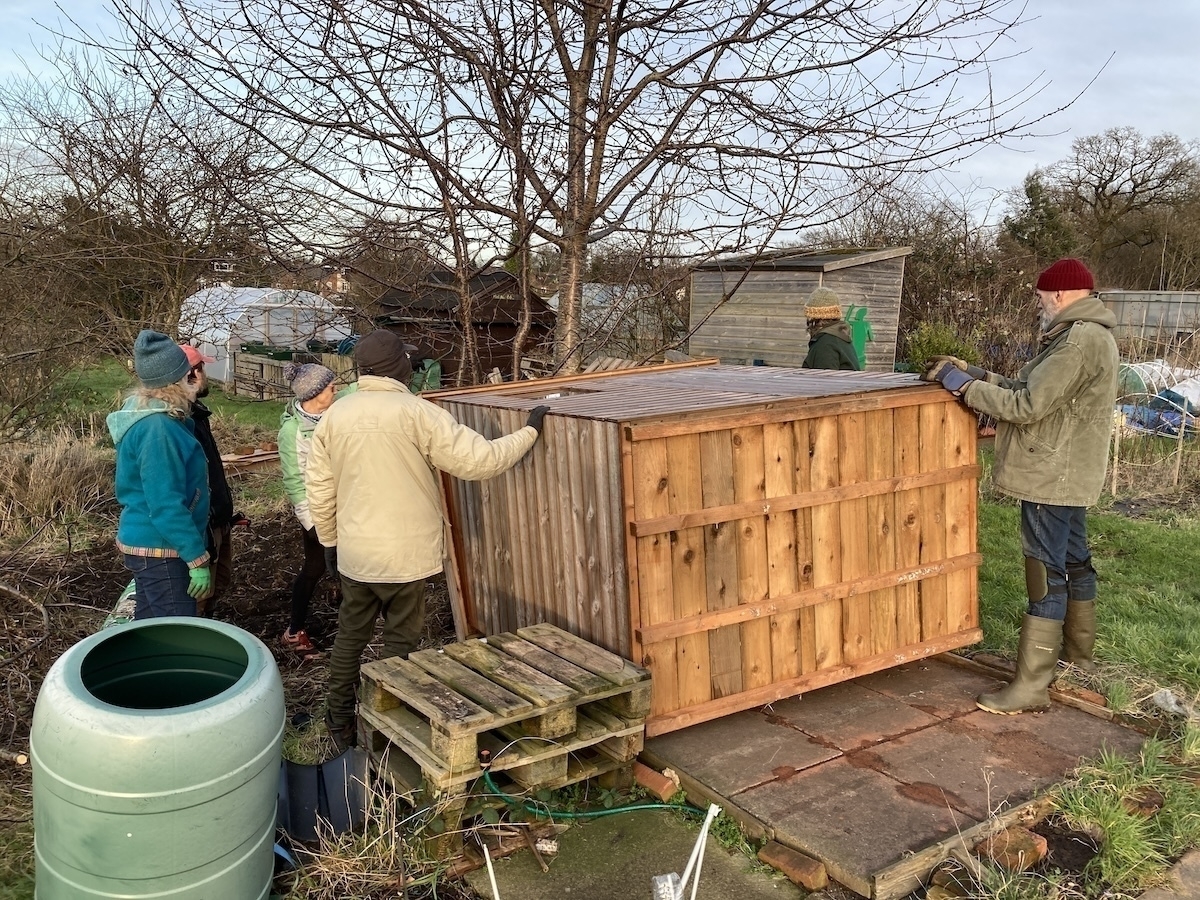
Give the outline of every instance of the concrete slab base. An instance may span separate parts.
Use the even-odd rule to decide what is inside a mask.
[[[642,757],[652,764],[672,767],[710,799],[728,802],[731,814],[743,810],[774,840],[821,859],[834,879],[864,895],[885,900],[906,895],[952,845],[999,816],[1009,815],[1066,777],[1082,759],[1098,755],[1104,748],[1126,755],[1137,753],[1144,736],[1120,725],[1057,702],[1047,712],[999,717],[976,709],[974,696],[1000,686],[999,680],[934,657],[650,740]],[[926,855],[930,866],[920,872]]]

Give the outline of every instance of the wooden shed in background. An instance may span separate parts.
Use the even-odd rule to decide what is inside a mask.
[[[978,641],[976,418],[950,394],[908,375],[686,364],[478,387],[429,395],[461,421],[491,438],[518,429],[538,403],[551,406],[541,440],[515,469],[483,483],[445,479],[453,551],[448,579],[457,593],[455,616],[460,633],[496,634],[544,620],[651,668],[654,700],[647,734],[658,734]]]
[[[908,247],[877,249],[847,249],[816,251],[788,250],[710,262],[693,270],[690,294],[690,355],[715,357],[726,363],[800,367],[808,351],[809,336],[803,311],[809,294],[818,286],[830,287],[840,295],[844,314],[850,306],[866,309],[865,321],[869,323],[874,339],[866,344],[865,367],[867,371],[892,372],[894,368],[905,258],[913,251]]]

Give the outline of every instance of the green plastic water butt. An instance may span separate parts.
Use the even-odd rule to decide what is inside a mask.
[[[31,736],[37,900],[156,897],[174,900],[251,900],[268,897],[271,879],[284,708],[283,687],[272,655],[257,638],[231,625],[197,618],[158,618],[105,630],[73,646],[51,667],[36,702]]]

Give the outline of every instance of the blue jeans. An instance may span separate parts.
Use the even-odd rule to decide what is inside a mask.
[[[1094,601],[1096,594],[1096,575],[1088,546],[1085,507],[1056,506],[1021,501],[1021,541],[1023,554],[1026,558],[1027,584],[1030,588],[1028,614],[1044,618],[1061,620],[1065,618],[1068,600]],[[1036,596],[1040,591],[1034,589],[1028,576],[1031,560],[1044,566],[1045,582],[1045,596]]]
[[[125,554],[124,566],[133,573],[136,596],[134,620],[167,616],[197,616],[196,601],[187,594],[190,578],[187,564],[179,557],[144,557]]]

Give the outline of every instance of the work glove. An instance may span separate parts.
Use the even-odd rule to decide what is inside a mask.
[[[947,355],[936,355],[925,360],[924,367],[926,372],[937,368],[941,362],[951,362],[955,367],[964,372],[974,379],[984,379],[988,375],[987,371],[956,357]],[[922,380],[931,381],[935,379],[922,376]]]
[[[530,414],[526,424],[535,428],[540,435],[542,430],[544,417],[549,411],[549,406],[541,405],[534,408]]]
[[[213,591],[213,580],[210,566],[200,566],[189,569],[189,585],[187,589],[187,595],[197,600],[203,600],[209,598]]]
[[[956,395],[961,397],[964,390],[975,379],[965,372],[957,367],[954,362],[947,359],[929,368],[920,377],[922,381],[932,382],[936,381],[947,390]]]
[[[334,578],[338,578],[339,574],[337,562],[337,547],[336,546],[327,546],[323,548],[323,552],[326,569],[329,575]]]

